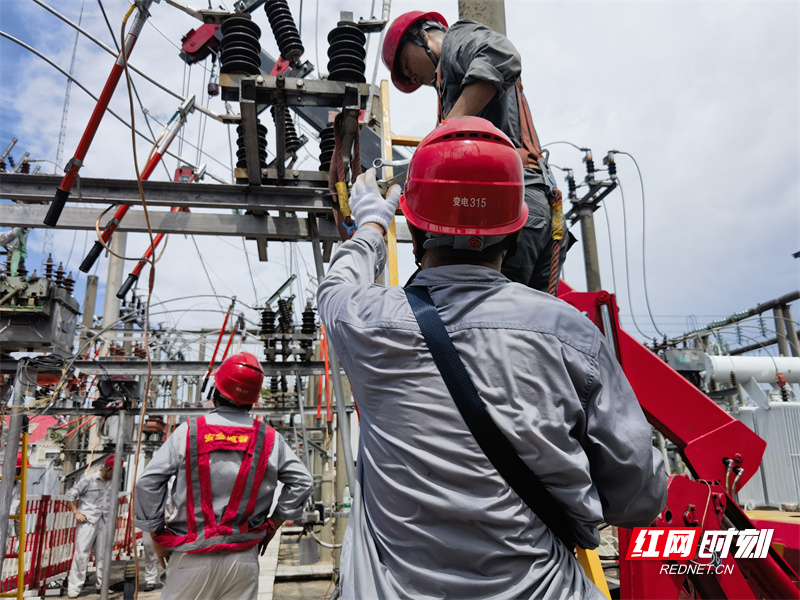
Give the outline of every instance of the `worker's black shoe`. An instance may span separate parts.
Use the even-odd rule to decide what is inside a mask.
[[[146,592],[154,591],[156,589],[156,585],[152,583],[148,583],[144,586],[143,590]]]

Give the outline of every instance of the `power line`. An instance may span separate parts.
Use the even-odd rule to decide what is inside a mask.
[[[220,306],[220,309],[224,309],[223,308],[218,295],[205,264],[202,254],[196,241],[195,236],[189,236],[192,240],[204,271],[213,292]]]
[[[629,270],[629,257],[628,248],[627,229],[626,206],[623,187],[621,182],[618,177],[617,182],[621,197],[621,201],[623,213],[623,227],[624,249],[625,261],[624,259],[626,278],[626,288],[628,301],[634,325],[639,334],[646,338],[651,339],[649,336],[642,331],[633,315],[633,306],[631,298],[631,290]]]
[[[645,240],[646,232],[646,211],[645,195],[643,183],[643,178],[637,161],[630,153],[622,151],[613,151],[613,152],[627,156],[633,161],[637,171],[640,183],[642,202],[642,268],[644,291],[647,308],[651,322],[657,333],[663,337],[664,334],[660,332],[652,316],[652,312],[650,307],[647,283],[646,266],[646,244]]]

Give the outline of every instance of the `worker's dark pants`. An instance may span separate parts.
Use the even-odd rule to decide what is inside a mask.
[[[502,263],[502,273],[511,280],[541,291],[547,291],[549,282],[552,252],[551,208],[540,175],[537,181],[531,181],[527,174],[530,170],[526,168],[525,200],[529,209],[529,216],[518,240],[515,254]],[[569,244],[570,235],[566,231],[559,258],[559,270],[563,264]]]

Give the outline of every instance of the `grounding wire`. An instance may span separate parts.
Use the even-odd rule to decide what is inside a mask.
[[[201,114],[198,130],[197,153],[196,162],[200,162],[201,158],[202,148],[204,141],[205,133],[205,129],[204,125],[206,121],[206,117]],[[211,96],[207,94],[207,86],[201,86],[201,103],[202,105],[204,98],[206,102],[210,103]]]
[[[664,335],[658,328],[654,321],[649,301],[646,268],[646,245],[645,241],[646,231],[645,194],[642,175],[637,160],[629,153],[624,151],[612,150],[613,153],[625,155],[633,161],[637,171],[640,183],[642,202],[642,268],[643,280],[645,299],[649,317],[657,333],[663,337]]]
[[[622,183],[618,177],[617,182],[621,197],[621,202],[623,214],[623,233],[624,245],[626,285],[627,296],[632,319],[635,327],[639,334],[648,339],[654,339],[642,331],[638,324],[634,315],[634,311],[631,296],[631,291],[629,269],[629,259],[628,246],[627,229],[626,206]]]
[[[57,11],[46,4],[41,0],[31,0],[44,8],[52,14],[82,33],[85,36],[103,49],[108,53],[116,57],[118,53],[102,42],[83,28],[79,26]],[[151,77],[136,67],[129,64],[129,69],[135,72],[146,80],[170,95],[178,99],[183,103],[187,99]],[[222,121],[220,115],[209,111],[208,114],[217,121]],[[201,112],[208,110],[203,107],[194,107]]]
[[[145,122],[152,137],[155,138],[155,136],[148,117],[148,112],[143,103],[135,85],[132,83],[132,88],[142,113],[145,118]],[[116,49],[119,53],[119,45],[116,40],[113,29],[108,19],[103,5],[102,0],[98,0],[98,4],[102,13],[107,26],[110,33]],[[162,160],[162,165],[164,168],[168,177],[169,177],[169,171],[165,163]]]
[[[98,98],[75,78],[53,61],[34,48],[5,32],[0,30],[0,37],[3,37],[19,45],[43,60],[49,64],[63,75],[71,80],[90,97],[97,102]],[[107,112],[113,116],[127,128],[131,128],[131,125],[111,109],[107,108]],[[164,153],[190,166],[197,168],[191,161],[182,158],[182,157],[168,151]],[[154,144],[154,140],[138,130],[134,130],[137,135],[150,144]],[[231,182],[209,172],[205,174],[221,183],[228,184]],[[210,159],[227,168],[222,162],[207,154]],[[153,121],[159,122],[154,116]]]

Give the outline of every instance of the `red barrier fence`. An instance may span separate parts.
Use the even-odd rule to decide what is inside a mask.
[[[43,495],[28,497],[26,505],[26,531],[24,552],[25,578],[24,590],[43,595],[47,587],[56,587],[67,577],[71,564],[74,545],[75,519],[71,509],[62,495],[58,497]],[[119,496],[119,504],[112,558],[116,560],[126,560],[132,558],[132,543],[129,527],[129,498],[126,493]],[[0,592],[11,592],[17,589],[17,562],[18,542],[17,531],[11,526],[0,581]],[[93,556],[89,565],[94,565]]]

